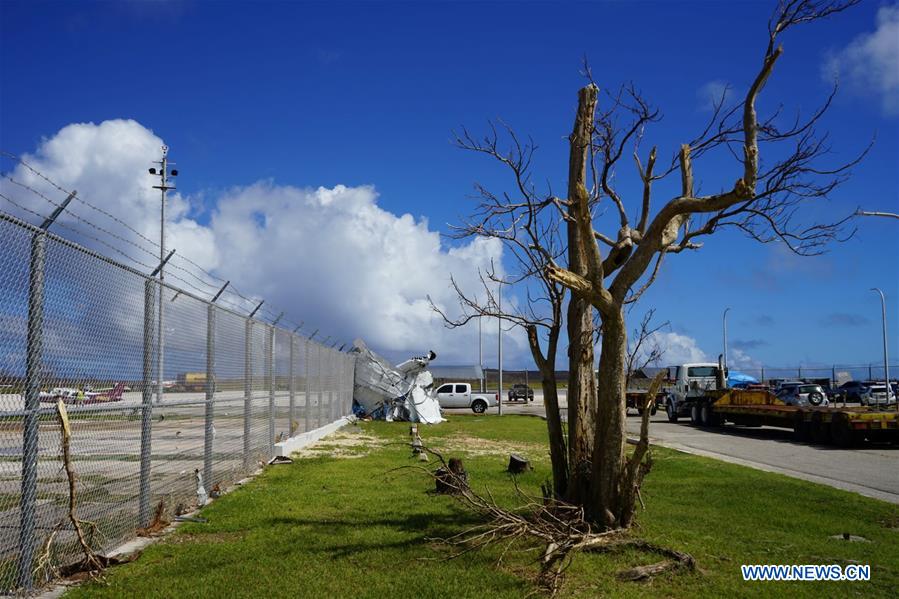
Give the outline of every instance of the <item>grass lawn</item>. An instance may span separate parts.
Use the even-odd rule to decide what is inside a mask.
[[[109,570],[105,584],[90,583],[70,590],[65,597],[164,597],[183,596],[326,597],[521,597],[532,591],[533,553],[508,555],[497,565],[498,551],[467,554],[455,560],[439,560],[447,552],[428,538],[449,536],[475,521],[452,498],[428,494],[434,482],[417,469],[391,470],[418,463],[409,457],[407,423],[362,423],[320,443],[319,452],[286,465],[272,467],[254,481],[203,509],[208,524],[186,524],[162,541],[148,548],[136,562]],[[637,533],[654,542],[691,553],[698,560],[699,573],[670,573],[647,583],[619,582],[614,574],[627,567],[656,560],[649,555],[580,555],[569,571],[563,597],[731,597],[784,596],[801,597],[894,596],[899,585],[899,507],[819,485],[655,447],[655,465],[643,488],[646,511],[639,511]],[[449,423],[423,429],[424,443],[463,458],[474,488],[489,487],[499,502],[515,501],[505,468],[511,450],[529,456],[536,469],[520,478],[523,487],[536,495],[549,470],[544,421],[531,416],[452,416]],[[871,582],[743,582],[739,571],[741,564],[871,564]],[[829,538],[846,531],[871,542],[853,543]]]

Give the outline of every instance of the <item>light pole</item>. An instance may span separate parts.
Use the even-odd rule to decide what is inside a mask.
[[[479,350],[479,367],[481,375],[480,378],[480,392],[485,393],[485,379],[483,371],[483,355],[482,332],[482,317],[480,314],[478,318]]]
[[[162,153],[162,160],[154,162],[162,167],[158,170],[151,166],[149,173],[160,177],[161,181],[160,185],[154,185],[153,188],[161,190],[160,246],[159,291],[157,338],[158,343],[157,352],[157,403],[161,403],[163,398],[164,338],[164,319],[163,294],[164,290],[163,283],[164,277],[165,245],[165,218],[166,196],[167,191],[176,187],[168,185],[168,174],[175,178],[178,174],[177,169],[168,170],[169,163],[167,158],[168,146],[164,145],[161,147]]]
[[[731,308],[729,307],[724,310],[723,317],[723,353],[724,367],[726,371],[728,363],[727,356],[727,313]]]
[[[886,317],[885,296],[881,289],[877,288],[871,288],[871,291],[876,291],[880,296],[882,308],[882,325],[883,347],[884,370],[886,390],[887,392],[887,405],[889,402],[890,396],[893,395],[892,387],[890,382],[888,362],[888,349],[887,334]],[[897,411],[899,411],[899,398],[897,398]]]
[[[502,347],[502,320],[501,316],[502,312],[502,283],[500,283],[498,290],[498,393],[497,397],[498,405],[498,415],[502,417],[503,381]]]

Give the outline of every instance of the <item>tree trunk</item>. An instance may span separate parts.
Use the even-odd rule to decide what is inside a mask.
[[[572,294],[567,311],[567,326],[569,342],[568,416],[569,434],[569,480],[567,501],[579,505],[585,504],[589,498],[595,422],[596,386],[593,368],[594,359],[593,338],[593,308],[589,301]],[[590,146],[597,95],[597,87],[589,85],[579,91],[576,119],[570,141],[568,195],[570,218],[567,225],[569,270],[581,276],[587,276],[587,244],[595,243],[593,239],[581,239],[578,229],[578,219],[590,219],[589,211],[582,215],[587,205],[586,174],[588,151]]]
[[[538,334],[536,325],[527,327],[528,340],[534,361],[540,371],[549,441],[553,478],[553,493],[556,499],[563,499],[567,497],[568,479],[568,463],[567,446],[563,431],[561,415],[559,409],[557,382],[555,377],[556,355],[560,330],[560,311],[554,317],[554,323],[549,332],[546,356],[541,352]]]
[[[593,463],[592,494],[587,511],[588,517],[595,522],[611,527],[621,526],[626,519],[624,512],[627,502],[623,495],[623,486],[626,470],[625,456],[626,446],[626,413],[625,392],[627,348],[627,336],[623,314],[620,308],[611,313],[603,316],[603,330],[598,377],[598,394]]]
[[[553,373],[541,373],[542,379],[541,384],[543,392],[548,432],[553,478],[553,489],[557,499],[562,499],[567,496],[568,486],[568,463],[567,446],[563,431],[558,398],[557,384]]]

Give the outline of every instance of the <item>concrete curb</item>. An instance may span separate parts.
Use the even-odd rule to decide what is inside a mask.
[[[324,437],[338,430],[344,426],[354,421],[349,417],[342,417],[336,421],[314,430],[299,434],[285,441],[275,444],[275,455],[281,457],[288,457],[293,453],[314,443]]]

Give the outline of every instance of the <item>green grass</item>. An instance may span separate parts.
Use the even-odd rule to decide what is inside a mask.
[[[452,535],[475,521],[451,498],[427,494],[434,482],[414,468],[390,472],[397,467],[418,464],[408,457],[408,423],[363,423],[361,429],[382,443],[344,451],[364,455],[353,459],[306,458],[289,465],[271,467],[257,479],[202,510],[209,524],[186,524],[165,540],[148,548],[136,562],[110,570],[105,585],[93,583],[71,590],[66,597],[264,596],[268,597],[522,597],[534,589],[528,579],[535,571],[530,555],[515,554],[497,566],[498,551],[474,553],[449,561],[438,559],[447,553],[428,538]],[[570,569],[563,595],[570,597],[623,597],[794,596],[799,597],[892,596],[899,583],[899,507],[826,487],[656,447],[655,464],[642,493],[648,509],[639,513],[637,533],[652,541],[693,554],[701,571],[667,574],[648,583],[624,583],[614,578],[617,571],[654,560],[650,555],[580,555]],[[503,472],[510,450],[521,449],[535,464],[535,471],[522,476],[522,487],[535,494],[549,470],[544,423],[537,418],[454,416],[449,423],[422,429],[425,443],[462,456],[476,490],[488,485],[500,503],[515,501],[508,476]],[[857,562],[872,565],[871,583],[745,583],[740,577],[740,563],[844,564]],[[828,537],[845,532],[866,537],[871,543],[849,543]],[[461,438],[476,453],[459,451]]]

